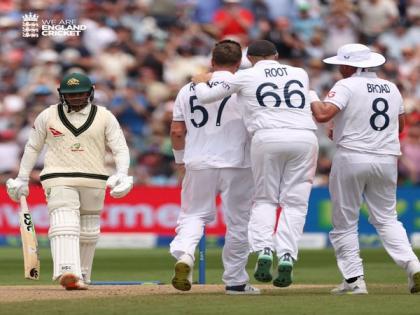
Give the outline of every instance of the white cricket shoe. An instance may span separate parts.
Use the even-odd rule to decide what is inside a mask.
[[[344,279],[343,281],[339,286],[331,290],[331,294],[338,295],[346,295],[344,294],[355,295],[368,294],[365,281],[363,276],[360,276],[356,281],[352,283],[347,283]]]
[[[230,286],[226,286],[225,289],[225,293],[228,295],[254,295],[261,294],[261,290],[248,284],[243,284],[245,285]]]
[[[419,261],[410,261],[407,265],[407,269],[406,269],[408,276],[408,283],[409,289],[411,293],[419,293],[420,291],[420,265]]]
[[[176,263],[174,269],[175,274],[172,279],[172,286],[178,290],[185,291],[190,291],[192,284],[192,278],[194,262],[191,256],[187,254],[183,254],[180,258]]]
[[[62,286],[67,290],[86,290],[88,289],[88,285],[83,282],[79,277],[72,273],[65,273],[60,276],[59,281]]]

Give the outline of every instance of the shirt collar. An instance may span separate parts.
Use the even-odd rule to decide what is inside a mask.
[[[265,65],[271,65],[269,64],[279,65],[279,62],[276,60],[261,60],[257,62],[254,66],[260,65],[264,66]]]
[[[90,102],[88,105],[81,110],[77,112],[73,111],[72,110],[69,114],[68,111],[68,105],[65,105],[65,113],[69,115],[75,114],[88,115],[90,113],[91,107],[92,106]]]
[[[372,78],[376,78],[377,76],[375,72],[367,72],[363,71],[358,74],[357,72],[352,75],[352,77],[361,77]]]

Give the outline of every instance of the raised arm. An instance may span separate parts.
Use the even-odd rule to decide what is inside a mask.
[[[206,104],[214,102],[220,100],[237,92],[240,87],[233,82],[236,76],[232,76],[232,80],[226,80],[223,82],[217,84],[213,84],[211,87],[206,84],[211,78],[211,73],[206,74],[194,76],[191,80],[196,84],[195,88],[195,92],[198,100],[201,104]]]

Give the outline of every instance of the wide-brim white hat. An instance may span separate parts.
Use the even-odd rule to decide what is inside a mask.
[[[347,44],[340,47],[337,52],[337,56],[330,57],[323,60],[326,64],[346,65],[355,67],[360,68],[364,68],[375,67],[384,64],[386,60],[385,57],[378,53],[372,52],[367,46],[360,44]]]

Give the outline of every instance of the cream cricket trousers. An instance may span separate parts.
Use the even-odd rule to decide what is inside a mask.
[[[203,234],[204,226],[214,221],[216,214],[216,196],[220,193],[222,209],[227,230],[226,233],[222,256],[224,271],[222,279],[225,284],[229,286],[246,284],[250,279],[245,269],[249,253],[248,234],[248,224],[254,190],[251,168],[221,168],[219,169],[187,170],[182,184],[181,201],[181,211],[178,218],[178,224],[176,230],[177,235],[170,244],[170,252],[177,260],[185,253],[193,257],[197,245]]]
[[[249,236],[252,251],[256,252],[268,247],[276,251],[278,258],[289,252],[296,261],[298,253],[298,242],[302,235],[306,217],[310,192],[315,173],[318,151],[318,142],[314,131],[306,130],[274,129],[256,131],[251,141],[251,160],[256,190],[256,195],[251,213],[249,229]],[[282,210],[276,227],[277,209],[280,205]]]
[[[360,255],[358,236],[358,224],[360,208],[364,199],[367,205],[369,213],[369,221],[376,229],[385,249],[394,261],[404,269],[409,261],[417,260],[409,242],[406,231],[397,218],[396,205],[397,157],[363,153],[346,149],[339,148],[334,156],[330,178],[329,188],[333,207],[333,229],[330,233],[330,239],[336,253],[337,263],[342,274],[345,279],[359,276],[364,274],[362,262]]]
[[[62,274],[66,272],[71,272],[89,282],[95,248],[100,232],[100,212],[103,208],[105,193],[105,189],[92,188],[88,187],[57,186],[45,189],[50,220],[50,225],[48,235],[50,240],[53,263],[53,280],[57,279]]]

